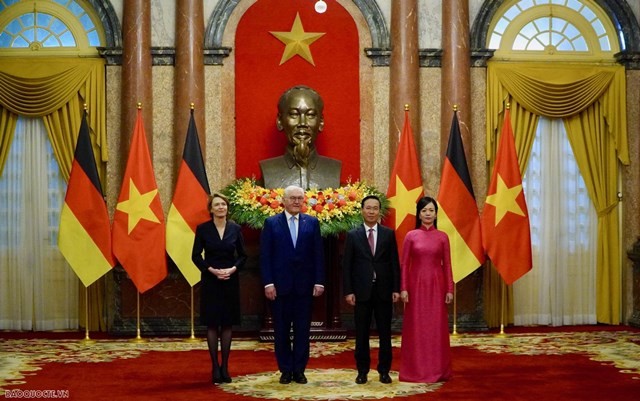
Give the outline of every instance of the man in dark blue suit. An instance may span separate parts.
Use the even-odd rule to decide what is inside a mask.
[[[380,382],[387,384],[392,382],[389,374],[392,359],[391,326],[393,303],[400,299],[400,272],[397,246],[394,231],[379,224],[381,201],[375,196],[367,196],[361,202],[364,224],[353,229],[347,233],[343,257],[343,291],[347,302],[354,307],[354,317],[356,329],[355,357],[358,374],[355,380],[357,384],[367,383],[367,374],[370,368],[370,356],[369,337],[371,321],[374,315],[379,338],[378,369]]]
[[[324,288],[324,265],[323,246],[318,219],[300,212],[304,199],[304,190],[296,185],[285,188],[283,200],[285,211],[280,214],[266,219],[260,238],[260,263],[265,295],[271,302],[272,314],[274,322],[274,344],[276,357],[281,374],[280,383],[287,384],[293,380],[301,384],[308,383],[304,372],[309,358],[310,336],[313,297],[322,295]],[[290,337],[290,330],[293,329],[293,344]]]

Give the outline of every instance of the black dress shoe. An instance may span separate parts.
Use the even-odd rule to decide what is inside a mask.
[[[380,373],[380,382],[386,384],[392,383],[392,380],[388,373]]]
[[[363,384],[367,383],[367,374],[363,373],[359,373],[356,378],[355,381],[356,384]]]
[[[304,373],[296,373],[298,374],[294,374],[293,379],[296,383],[301,384],[306,384],[308,381]]]
[[[279,382],[282,384],[287,384],[291,383],[292,379],[292,374],[289,372],[283,372],[280,377]]]

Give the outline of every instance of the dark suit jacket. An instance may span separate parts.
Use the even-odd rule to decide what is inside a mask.
[[[274,284],[278,295],[286,295],[292,293],[296,295],[305,295],[312,296],[314,284],[324,285],[325,276],[324,271],[323,244],[318,220],[314,217],[305,214],[299,213],[297,244],[295,249],[291,238],[285,213],[270,217],[265,221],[260,238],[260,263],[263,285]]]
[[[400,291],[400,272],[397,245],[393,230],[378,224],[378,231],[375,255],[372,255],[368,242],[367,235],[363,224],[347,233],[342,263],[343,273],[343,295],[355,294],[357,301],[368,301],[372,294],[374,270],[376,274],[376,288],[382,298],[391,300],[392,293]]]

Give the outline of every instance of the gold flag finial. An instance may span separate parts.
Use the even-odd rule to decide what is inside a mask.
[[[510,110],[510,104],[508,101],[506,104],[506,109],[509,110]]]
[[[139,102],[137,104],[137,109],[140,110],[142,109],[142,104],[143,103]]]
[[[409,104],[405,104],[404,106],[404,110],[407,111],[409,111]]]
[[[191,102],[190,105],[190,109],[193,110],[195,109],[195,103]]]
[[[456,112],[458,111],[458,106],[459,105],[455,104],[453,106],[453,111]]]
[[[84,111],[86,112],[88,110],[88,106],[87,103],[84,103],[83,106]]]

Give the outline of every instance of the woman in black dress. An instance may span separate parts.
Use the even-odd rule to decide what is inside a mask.
[[[201,323],[207,326],[207,341],[212,363],[212,379],[213,383],[231,382],[228,366],[232,335],[232,325],[240,323],[240,301],[238,271],[247,259],[240,225],[227,220],[228,208],[228,199],[220,193],[213,193],[209,199],[208,207],[213,219],[197,226],[192,253],[192,260],[201,271],[200,316]],[[218,339],[220,338],[221,364],[218,360]],[[204,259],[202,254],[204,250]]]

